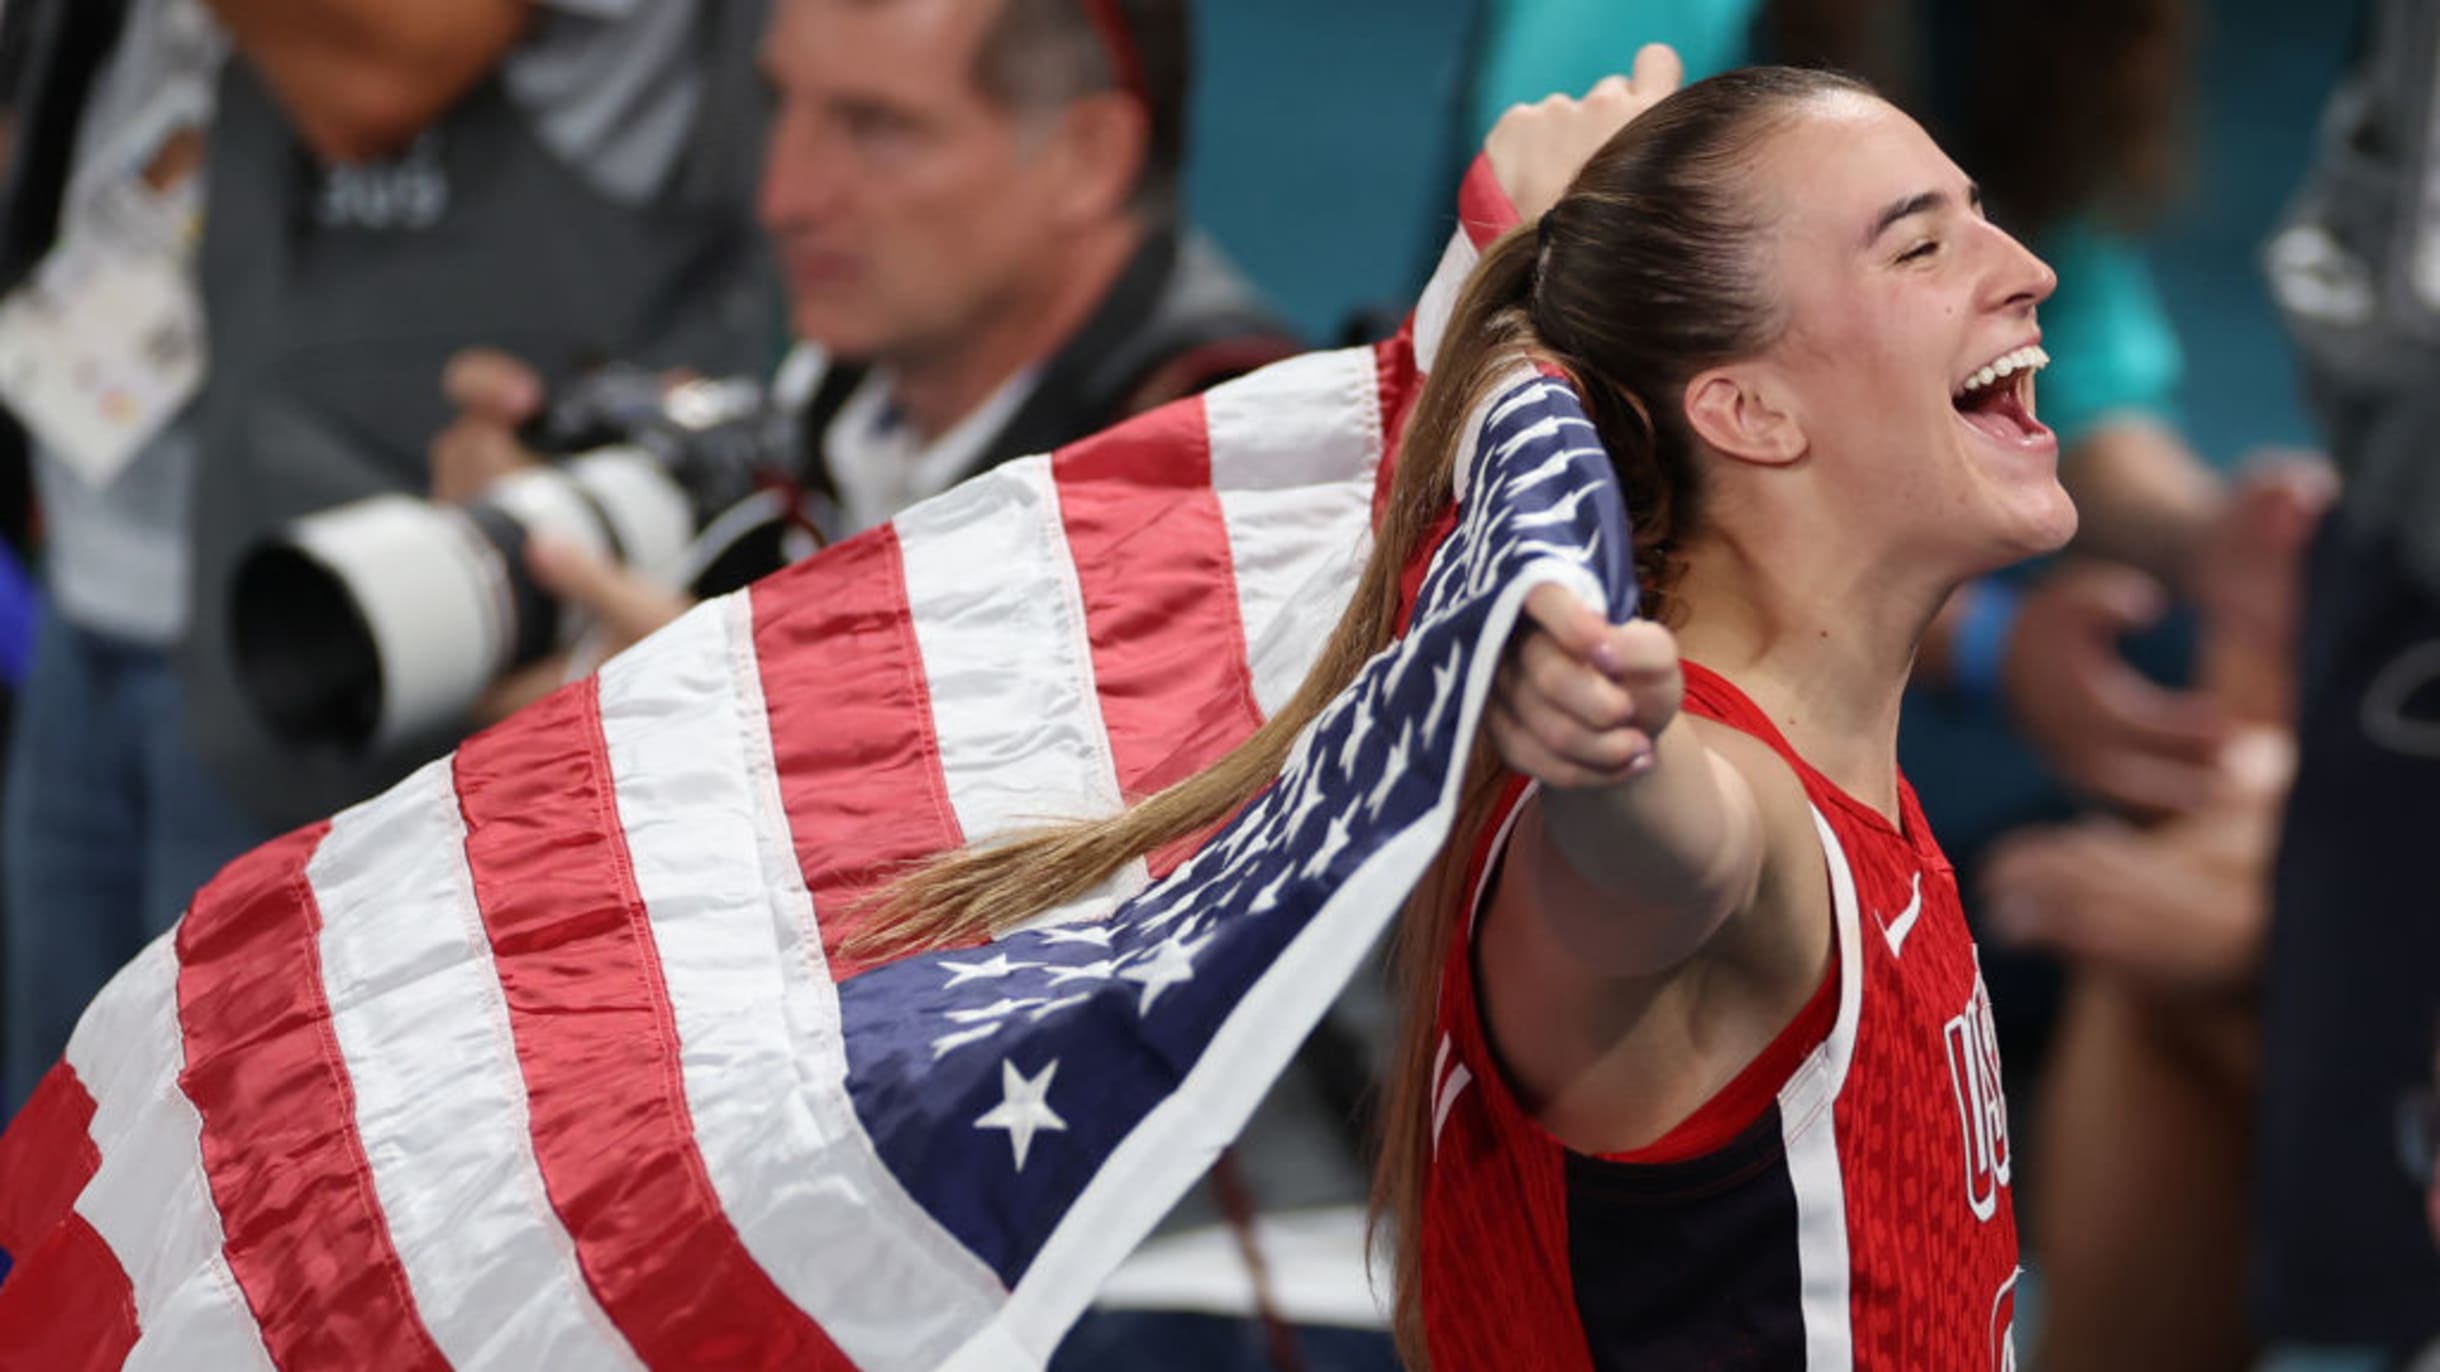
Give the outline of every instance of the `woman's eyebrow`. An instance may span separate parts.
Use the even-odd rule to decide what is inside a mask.
[[[1882,211],[1865,240],[1865,246],[1869,247],[1898,222],[1913,216],[1942,210],[1950,204],[1950,196],[1946,191],[1933,190],[1918,193],[1893,202]],[[1970,183],[1965,194],[1968,207],[1980,206],[1981,200],[1979,187]]]

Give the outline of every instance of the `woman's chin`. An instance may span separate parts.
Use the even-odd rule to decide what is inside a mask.
[[[1988,537],[1982,540],[1988,562],[1987,571],[2054,554],[2067,546],[2079,528],[2076,508],[2064,490],[2052,480],[2045,490],[2023,492],[1987,523]]]

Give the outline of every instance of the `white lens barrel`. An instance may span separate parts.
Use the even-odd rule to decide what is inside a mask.
[[[299,520],[289,531],[293,545],[337,579],[353,599],[371,635],[381,675],[380,718],[370,742],[385,747],[458,719],[506,663],[509,629],[500,557],[457,511],[399,494],[367,500]]]
[[[378,718],[364,742],[377,748],[410,740],[463,719],[465,711],[520,653],[519,587],[531,577],[524,567],[508,567],[501,551],[464,510],[392,494],[303,518],[289,528],[289,545],[337,583],[364,623],[379,679]],[[613,559],[664,585],[678,585],[693,536],[691,503],[657,458],[639,448],[619,447],[592,452],[560,466],[533,468],[497,481],[480,500],[534,537],[546,537]],[[587,627],[581,614],[567,606],[559,617],[557,645],[572,646]]]
[[[642,449],[622,446],[601,449],[573,459],[562,469],[592,500],[609,522],[623,552],[626,569],[656,584],[675,589],[681,584],[684,563],[695,536],[696,520],[692,504],[661,461]]]

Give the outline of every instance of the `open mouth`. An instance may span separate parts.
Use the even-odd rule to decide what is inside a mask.
[[[1965,379],[1954,392],[1951,401],[1966,424],[1998,442],[2011,447],[2037,446],[2054,438],[2050,430],[2036,418],[2034,377],[2051,359],[2039,345],[2027,345],[2004,354]]]

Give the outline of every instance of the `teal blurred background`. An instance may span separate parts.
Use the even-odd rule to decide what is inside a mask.
[[[1198,7],[1203,64],[1192,188],[1196,215],[1279,302],[1311,342],[1332,343],[1357,309],[1402,309],[1451,224],[1449,176],[1461,165],[1458,110],[1478,4],[1470,0],[1208,0]],[[2213,461],[2229,464],[2260,444],[2310,443],[2284,343],[2259,281],[2258,251],[2305,161],[2318,109],[2352,38],[2353,6],[2274,0],[2223,0],[2205,5],[2188,193],[2144,243],[2189,363],[2179,410],[2189,437]],[[1680,21],[1675,0],[1618,0],[1618,66],[1659,26]]]

